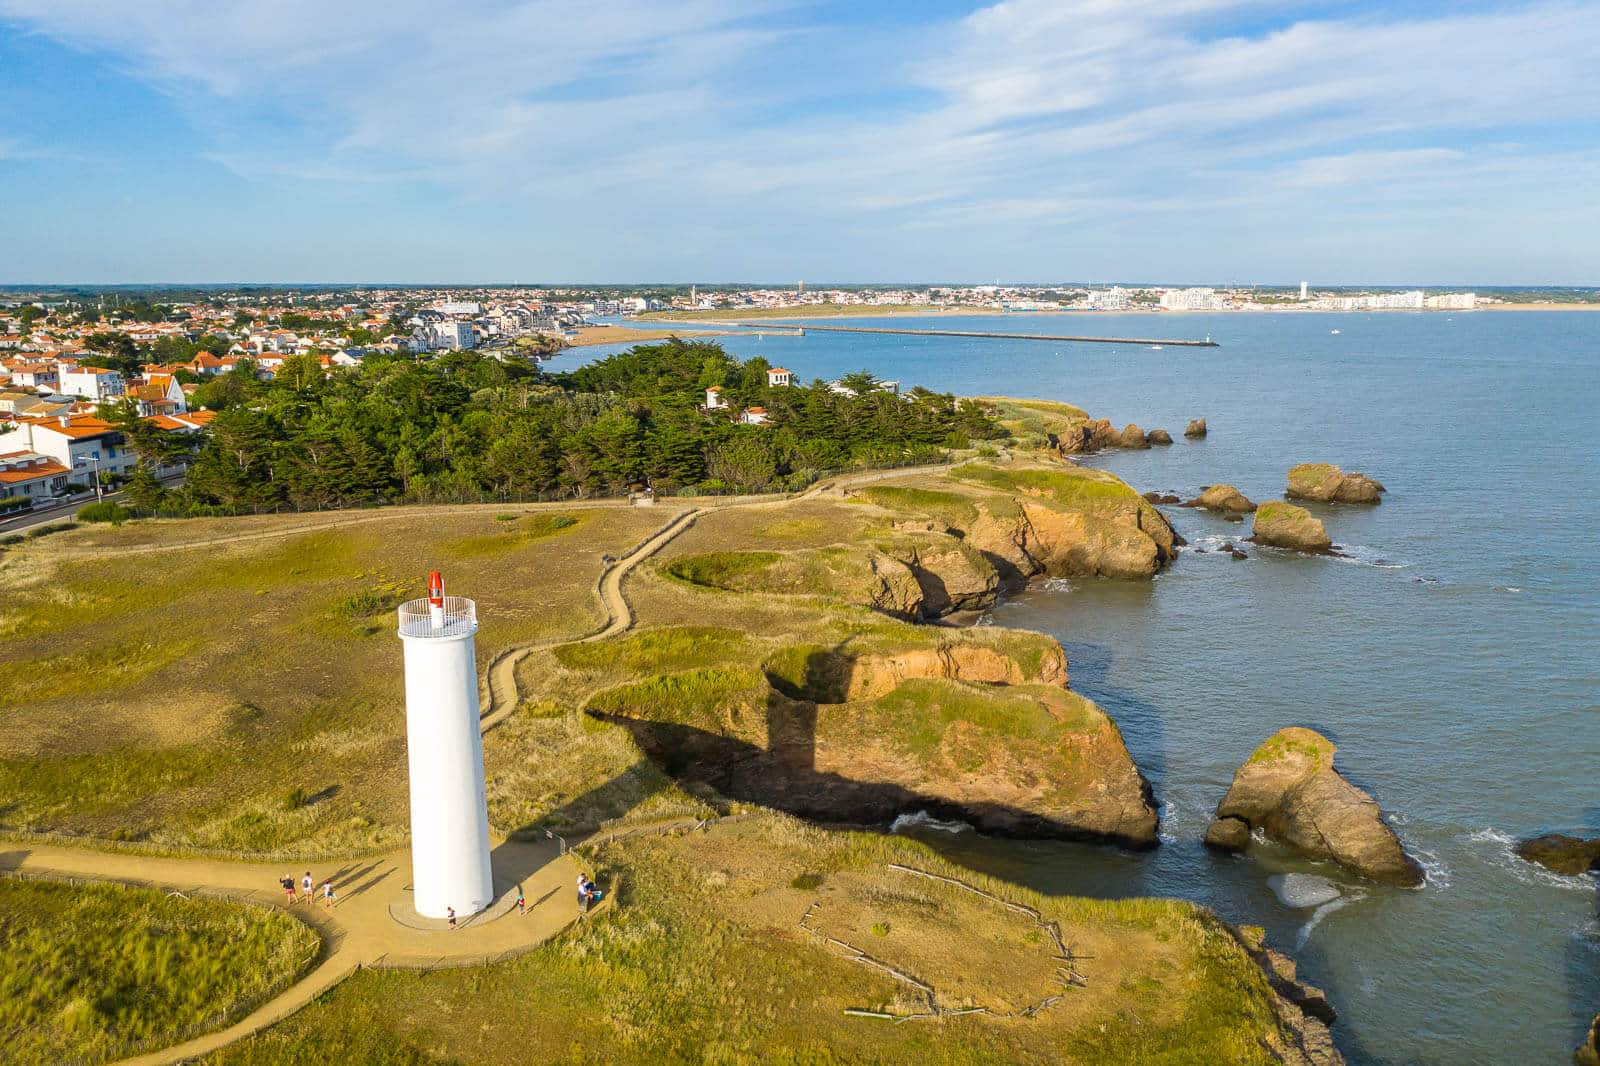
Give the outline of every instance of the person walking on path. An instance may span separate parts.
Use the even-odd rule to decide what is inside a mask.
[[[580,872],[577,879],[577,890],[578,902],[580,917],[587,912],[590,899],[589,886],[589,879],[585,873]]]
[[[286,874],[280,880],[280,886],[286,891],[286,902],[292,904],[298,901],[294,880],[291,875]]]
[[[331,911],[334,907],[336,903],[336,896],[331,879],[323,881],[322,890],[323,898],[327,909]]]
[[[306,902],[309,903],[313,900],[313,891],[314,881],[310,871],[307,870],[302,879],[302,886]]]
[[[456,912],[452,905],[447,908],[447,914],[448,926],[451,931],[457,930],[458,926],[457,921]]]
[[[526,905],[525,895],[523,887],[519,884],[517,892],[516,905],[519,916],[525,915]]]

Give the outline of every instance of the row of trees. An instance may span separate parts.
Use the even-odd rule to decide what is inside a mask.
[[[562,498],[623,493],[640,482],[664,492],[758,491],[801,487],[828,471],[930,460],[946,449],[1004,433],[977,405],[920,389],[901,397],[873,387],[871,374],[852,375],[859,395],[841,395],[819,381],[803,387],[769,388],[762,358],[742,363],[714,344],[673,340],[630,350],[566,374],[545,375],[529,364],[504,362],[462,350],[426,360],[376,356],[327,376],[311,357],[288,360],[270,381],[259,381],[249,363],[204,385],[195,398],[218,412],[178,494],[161,500],[159,509],[247,511],[339,507],[399,501]],[[744,427],[724,412],[703,411],[704,389],[717,384],[733,406],[764,405],[771,424]]]

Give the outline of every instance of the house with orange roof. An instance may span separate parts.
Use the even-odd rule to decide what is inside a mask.
[[[141,416],[178,414],[187,410],[187,400],[182,388],[174,376],[167,374],[149,374],[141,381],[137,381],[128,389],[127,396],[136,402]]]
[[[792,374],[788,369],[780,367],[772,367],[767,372],[767,383],[769,387],[785,387],[792,385]]]
[[[768,414],[765,408],[760,406],[751,406],[742,412],[739,420],[742,425],[762,425],[768,423]]]
[[[99,473],[121,476],[129,474],[138,461],[135,453],[126,444],[125,436],[119,427],[94,415],[67,413],[51,418],[22,418],[18,424],[30,449],[53,459],[71,471],[72,479],[87,482]]]
[[[47,500],[64,494],[71,477],[70,469],[49,456],[27,450],[0,453],[0,498],[23,498],[36,502]]]
[[[708,410],[713,410],[726,408],[727,404],[722,395],[722,390],[720,386],[712,386],[707,388],[705,393],[706,399],[705,405]]]
[[[232,364],[237,360],[228,361],[208,351],[201,351],[187,364],[182,368],[201,376],[213,376],[232,368]]]

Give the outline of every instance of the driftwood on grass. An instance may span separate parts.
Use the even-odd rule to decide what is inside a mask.
[[[1029,918],[1049,935],[1056,948],[1055,960],[1065,964],[1056,968],[1056,979],[1061,982],[1061,991],[1015,1011],[1002,1011],[983,1006],[954,1008],[940,1006],[936,989],[929,983],[863,951],[846,941],[828,935],[812,924],[812,917],[823,908],[820,900],[814,900],[803,913],[798,924],[801,929],[841,952],[847,960],[871,967],[916,990],[926,1002],[927,1010],[905,1013],[859,1008],[844,1008],[844,1014],[902,1022],[918,1019],[980,1014],[996,1017],[1034,1018],[1060,1001],[1069,989],[1087,987],[1087,978],[1076,970],[1077,962],[1090,957],[1077,955],[1063,940],[1057,923],[1045,919],[1037,909],[1007,900],[962,880],[896,863],[888,863],[889,869],[953,886]]]

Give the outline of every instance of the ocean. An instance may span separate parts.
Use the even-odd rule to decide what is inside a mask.
[[[1042,891],[1106,896],[1165,895],[1200,901],[1233,922],[1262,925],[1339,1010],[1335,1041],[1355,1064],[1565,1063],[1600,1006],[1600,892],[1594,878],[1558,878],[1513,857],[1512,842],[1548,830],[1600,835],[1600,578],[1593,561],[1600,518],[1600,313],[1479,311],[1414,313],[1102,314],[906,318],[862,323],[911,328],[1217,339],[1217,349],[848,334],[719,338],[730,351],[787,366],[803,382],[868,367],[881,377],[964,395],[1007,395],[1068,401],[1115,423],[1167,428],[1179,442],[1142,452],[1111,451],[1087,459],[1139,488],[1194,496],[1205,483],[1230,482],[1256,501],[1280,497],[1290,464],[1323,460],[1376,476],[1389,490],[1380,507],[1312,506],[1349,558],[1307,557],[1247,546],[1248,560],[1189,550],[1152,583],[1059,579],[1009,598],[985,621],[1051,633],[1067,648],[1073,687],[1112,713],[1162,805],[1163,846],[1145,855],[1069,843],[1005,841],[922,829],[925,837],[959,861]],[[1208,853],[1199,840],[1234,771],[1260,742],[1285,725],[1313,726],[1338,744],[1338,768],[1375,797],[1428,878],[1420,890],[1389,889],[1261,847],[1240,858]],[[1272,874],[1313,871],[1339,883],[1341,897],[1312,909],[1286,905],[1267,883]],[[1249,527],[1175,506],[1164,510],[1193,547],[1246,537]],[[1180,434],[1191,417],[1208,419],[1209,437],[1187,442]],[[554,361],[556,371],[595,355],[587,350]]]

